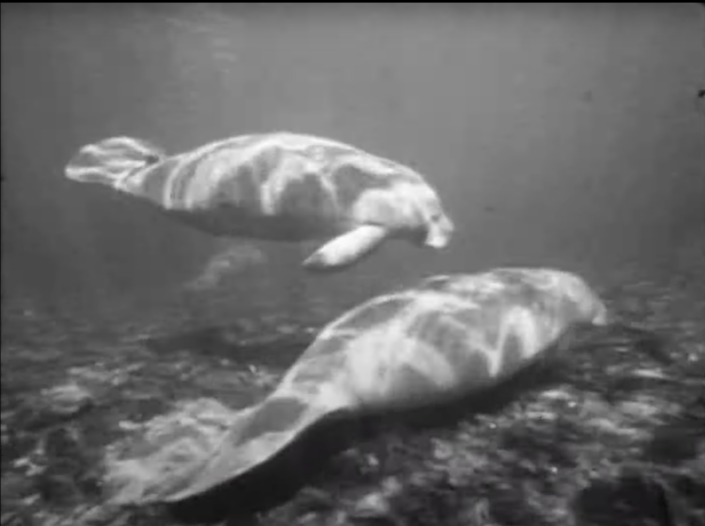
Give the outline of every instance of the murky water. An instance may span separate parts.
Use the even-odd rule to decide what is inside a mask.
[[[359,301],[437,273],[472,272],[500,265],[557,266],[583,274],[599,287],[644,274],[698,280],[694,261],[705,261],[705,107],[698,93],[705,85],[705,12],[699,4],[621,5],[338,5],[108,4],[2,5],[2,365],[12,367],[13,387],[31,390],[65,379],[66,371],[123,353],[139,355],[141,338],[214,330],[222,338],[264,338],[321,325]],[[310,276],[298,266],[317,246],[216,239],[176,223],[134,201],[103,188],[67,181],[62,170],[77,148],[112,135],[144,138],[175,154],[231,135],[284,130],[335,138],[415,167],[438,191],[457,228],[449,248],[437,253],[393,242],[359,265],[337,275]]]
[[[2,59],[3,291],[6,296],[29,296],[64,304],[70,295],[92,312],[116,298],[128,303],[165,296],[195,277],[226,244],[172,222],[123,197],[66,181],[62,169],[79,146],[118,133],[147,139],[174,153],[231,135],[282,129],[334,137],[414,166],[438,189],[458,226],[452,245],[441,254],[422,253],[404,246],[392,246],[357,269],[335,277],[313,280],[301,274],[296,264],[315,247],[259,246],[266,258],[233,271],[233,305],[303,309],[319,300],[335,311],[383,289],[438,272],[471,271],[499,264],[557,264],[595,276],[624,259],[638,257],[646,266],[667,258],[702,215],[705,128],[695,95],[705,80],[702,10],[696,5],[652,6],[399,6],[258,7],[245,5],[85,6],[67,5],[3,6]]]

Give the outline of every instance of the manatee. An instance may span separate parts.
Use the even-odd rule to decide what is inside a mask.
[[[436,191],[415,170],[391,160],[368,153],[350,145],[324,138],[286,132],[238,136],[209,144],[194,150],[170,156],[146,141],[124,136],[110,138],[82,147],[65,167],[65,176],[73,181],[102,184],[149,203],[170,216],[211,235],[288,242],[316,241],[323,244],[302,263],[304,268],[313,272],[338,271],[354,264],[372,253],[388,239],[403,239],[417,246],[442,249],[450,242],[454,227]]]
[[[425,279],[415,286],[369,299],[326,325],[263,401],[235,412],[219,445],[193,464],[150,481],[140,480],[132,484],[121,481],[130,502],[135,504],[153,502],[176,503],[208,492],[246,475],[271,460],[324,420],[386,414],[420,408],[439,408],[470,395],[481,396],[543,357],[567,355],[575,341],[570,334],[581,329],[604,331],[613,321],[598,294],[579,276],[559,269],[499,268],[474,274],[441,275]]]

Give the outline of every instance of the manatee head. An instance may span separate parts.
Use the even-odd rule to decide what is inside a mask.
[[[569,309],[564,305],[563,310],[574,312],[576,320],[584,321],[597,326],[605,326],[610,324],[613,320],[606,305],[595,290],[583,279],[576,275],[563,272],[552,271],[553,278],[551,287],[560,291],[561,295],[573,308]]]
[[[411,205],[414,210],[414,219],[410,227],[412,240],[419,245],[426,246],[436,249],[440,249],[447,246],[454,232],[454,224],[443,208],[441,201],[436,192],[430,187],[424,184],[415,185],[411,200]]]
[[[403,239],[421,247],[429,247],[435,249],[441,249],[447,246],[455,229],[453,223],[444,209],[436,191],[417,176],[411,180],[397,180],[385,187],[365,189],[353,205],[350,214],[352,227],[356,228],[362,225],[373,225],[386,229],[389,236],[399,239]]]

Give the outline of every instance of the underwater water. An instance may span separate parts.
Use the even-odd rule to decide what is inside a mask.
[[[118,519],[101,509],[100,467],[103,450],[125,432],[126,423],[145,422],[187,399],[210,398],[239,409],[266,394],[322,325],[363,300],[435,274],[479,271],[503,265],[554,266],[579,273],[596,286],[622,317],[668,333],[676,366],[662,374],[676,379],[687,370],[692,380],[647,386],[615,405],[602,395],[619,391],[609,357],[579,373],[567,407],[556,409],[538,395],[498,416],[443,431],[378,438],[336,461],[316,484],[319,492],[342,494],[342,508],[321,497],[302,497],[257,519],[263,524],[354,524],[354,510],[369,492],[388,493],[384,520],[398,524],[565,524],[571,509],[589,509],[584,492],[595,473],[611,481],[599,487],[614,501],[622,464],[659,464],[644,452],[666,422],[703,418],[696,410],[705,350],[705,104],[699,94],[705,85],[705,10],[698,4],[427,5],[199,4],[2,4],[2,524],[111,524]],[[139,136],[175,154],[228,136],[282,130],[331,137],[412,166],[437,190],[457,228],[448,248],[435,253],[394,241],[360,264],[336,275],[311,276],[299,267],[317,245],[217,239],[193,230],[108,189],[67,181],[62,170],[78,147],[114,135]],[[704,509],[691,503],[705,446],[684,431],[691,453],[659,461],[688,522],[703,517]],[[527,413],[556,411],[565,421],[527,430]],[[627,524],[617,516],[596,517],[584,512],[581,524]],[[131,524],[169,524],[151,515],[121,516]],[[640,359],[621,356],[617,371],[635,369]],[[467,456],[500,441],[489,457]],[[465,455],[435,455],[442,448],[461,448]],[[457,475],[452,484],[433,478],[449,471]],[[526,489],[519,495],[506,489],[518,479]],[[589,414],[597,428],[577,426]],[[514,506],[525,514],[518,518],[505,510]]]

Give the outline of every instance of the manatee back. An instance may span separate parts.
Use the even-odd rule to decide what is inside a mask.
[[[485,272],[468,275],[457,274],[435,276],[422,281],[420,288],[425,289],[451,292],[466,297],[477,299],[495,294],[502,290],[505,295],[511,294],[517,297],[517,301],[533,302],[545,309],[550,309],[553,316],[565,318],[567,324],[572,322],[605,325],[608,321],[608,314],[606,306],[595,290],[580,276],[566,271],[548,268],[501,267]]]
[[[262,194],[266,209],[277,210],[288,215],[314,214],[337,221],[341,231],[368,223],[392,227],[408,223],[413,210],[414,189],[425,184],[421,176],[409,168],[390,160],[372,154],[350,145],[319,137],[286,133],[278,133],[266,138],[260,152],[278,160],[271,164],[270,176],[263,180]]]
[[[183,196],[176,208],[186,211],[206,211],[213,216],[216,212],[224,218],[218,222],[237,230],[255,230],[264,224],[257,236],[275,239],[311,239],[332,236],[369,223],[397,229],[422,220],[414,204],[421,187],[425,188],[423,179],[409,168],[336,141],[312,136],[280,132],[247,137],[245,142],[224,142],[204,155],[182,156],[180,171],[182,180],[176,193]]]
[[[341,371],[337,383],[363,406],[375,411],[436,403],[495,385],[532,363],[577,324],[592,321],[599,304],[593,304],[591,295],[584,305],[582,296],[575,302],[573,286],[582,292],[581,280],[568,279],[565,285],[562,275],[511,269],[505,272],[495,271],[473,275],[443,276],[424,281],[419,287],[369,301],[329,325],[302,357],[286,380],[298,386],[318,386],[326,371]],[[315,367],[304,367],[304,363],[326,365],[317,372]]]

